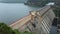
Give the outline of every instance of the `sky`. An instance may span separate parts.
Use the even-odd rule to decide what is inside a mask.
[[[28,0],[0,0],[2,2],[18,2],[16,3],[20,2],[24,2]]]

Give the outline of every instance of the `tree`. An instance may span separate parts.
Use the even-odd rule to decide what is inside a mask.
[[[7,25],[3,23],[0,23],[0,34],[12,34],[13,30],[9,27],[7,27]]]
[[[26,4],[34,6],[41,6],[39,7],[44,6],[48,3],[49,3],[49,0],[28,0]]]
[[[0,23],[0,34],[34,34],[32,33],[27,31],[23,32],[18,31],[17,29],[13,30],[11,29],[13,28],[11,28],[5,24],[4,23]]]

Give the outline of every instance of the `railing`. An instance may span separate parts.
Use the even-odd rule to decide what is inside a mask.
[[[31,20],[31,15],[29,15],[21,19],[10,25],[10,27],[15,28],[13,29],[17,29],[22,26],[26,23],[27,23],[27,21]]]

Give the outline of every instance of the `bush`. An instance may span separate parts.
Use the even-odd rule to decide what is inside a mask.
[[[32,33],[27,31],[23,32],[18,31],[17,29],[13,30],[11,29],[13,28],[8,27],[6,24],[2,23],[0,23],[0,34],[34,34]]]

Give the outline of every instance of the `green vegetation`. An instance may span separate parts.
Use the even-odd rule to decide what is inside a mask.
[[[53,9],[56,16],[57,17],[59,17],[60,19],[60,7],[56,7],[55,5],[54,9]]]
[[[5,24],[4,23],[0,23],[0,34],[34,34],[32,33],[27,31],[23,32],[21,32],[15,29],[16,30],[12,30],[12,28],[11,28]]]
[[[25,2],[25,4],[33,6],[41,6],[39,7],[44,6],[48,3],[49,3],[49,0],[28,0],[26,4]]]
[[[42,7],[49,3],[50,2],[54,2],[56,6],[57,5],[60,6],[60,0],[28,0],[25,4],[29,5],[33,6],[31,5],[36,6],[41,6],[39,7],[43,6]]]
[[[56,24],[60,24],[60,7],[56,6],[53,6],[53,10],[56,16],[56,17],[53,21],[53,25],[56,26],[58,25]]]
[[[13,32],[13,30],[9,27],[7,27],[7,25],[3,23],[0,23],[0,34],[12,34]]]

